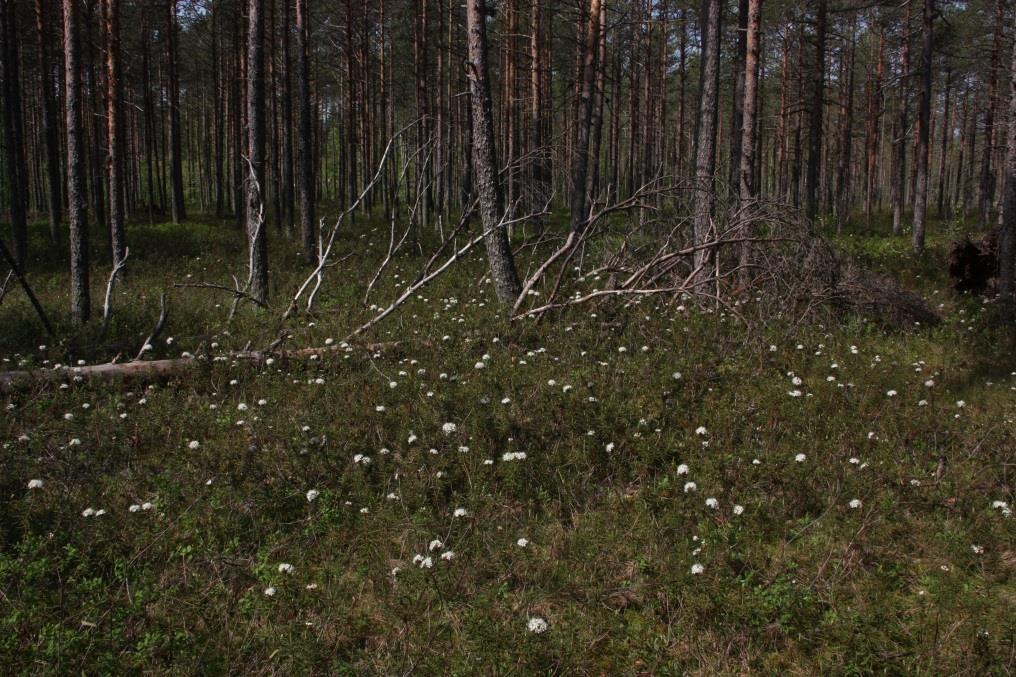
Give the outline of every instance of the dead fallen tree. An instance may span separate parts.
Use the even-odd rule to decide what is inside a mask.
[[[305,360],[334,353],[362,351],[372,354],[389,351],[398,347],[400,342],[358,344],[343,342],[335,345],[292,350],[236,351],[216,356],[200,355],[158,360],[104,363],[84,366],[60,366],[50,369],[38,369],[0,372],[0,393],[8,393],[24,388],[42,384],[63,383],[101,382],[127,380],[153,381],[177,376],[188,370],[219,361],[263,363],[270,359]]]

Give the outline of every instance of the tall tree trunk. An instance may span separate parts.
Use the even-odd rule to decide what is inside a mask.
[[[749,16],[749,0],[738,0],[737,31],[737,39],[734,60],[734,78],[731,102],[730,133],[730,150],[728,180],[728,188],[730,196],[736,200],[739,196],[740,161],[742,156],[743,128],[743,113],[748,24]]]
[[[952,71],[947,68],[946,73],[944,101],[940,140],[940,156],[937,192],[937,214],[940,219],[944,219],[946,215],[946,204],[948,153],[950,132],[953,128],[953,122],[951,118],[951,105]]]
[[[600,172],[603,131],[603,116],[605,103],[606,67],[606,34],[607,28],[606,5],[601,3],[598,20],[599,26],[597,63],[591,123],[590,160],[592,164],[587,193],[594,200],[600,189]]]
[[[900,107],[896,126],[894,130],[893,173],[891,184],[892,218],[893,235],[901,235],[903,231],[902,222],[904,201],[906,190],[906,161],[907,133],[909,114],[910,56],[910,25],[911,9],[908,4],[904,18],[902,28],[901,65],[900,82],[899,87]]]
[[[588,16],[583,19],[587,22],[583,47],[583,55],[582,80],[576,125],[575,148],[572,159],[571,230],[577,233],[583,230],[588,220],[590,197],[587,190],[590,132],[593,107],[593,88],[595,82],[601,0],[590,0]]]
[[[71,290],[71,312],[73,321],[78,325],[87,322],[90,316],[87,201],[85,181],[85,167],[80,79],[79,47],[78,43],[79,31],[77,0],[63,0],[64,50],[67,169],[67,194],[69,226]]]
[[[822,159],[824,104],[825,60],[827,24],[827,0],[817,0],[815,39],[816,44],[812,98],[810,108],[809,139],[809,155],[805,189],[806,205],[806,218],[812,223],[818,215],[819,191],[819,182]]]
[[[546,123],[544,119],[543,83],[544,57],[541,38],[542,0],[532,0],[530,15],[530,91],[531,117],[530,121],[531,151],[534,155],[533,168],[534,190],[537,202],[543,202],[550,194],[547,157],[550,151],[545,148],[546,140],[544,134]]]
[[[172,221],[176,224],[187,219],[185,205],[182,172],[182,145],[179,102],[179,87],[177,63],[177,39],[176,0],[167,0],[167,55],[169,120],[170,170]]]
[[[485,18],[485,0],[467,0],[467,30],[469,79],[472,111],[472,163],[491,276],[497,298],[503,304],[515,301],[521,289],[507,232],[502,222],[502,209],[495,148],[491,98],[487,60],[487,40]]]
[[[930,152],[930,139],[932,79],[933,36],[935,7],[934,0],[923,0],[923,27],[924,39],[921,57],[921,68],[922,82],[917,123],[917,146],[915,150],[916,180],[914,199],[913,238],[913,247],[916,253],[924,252],[925,244],[926,216],[928,199],[928,171]]]
[[[143,89],[142,100],[144,108],[145,148],[146,175],[147,181],[147,196],[149,223],[154,225],[155,203],[155,180],[154,165],[157,148],[154,112],[154,103],[151,89],[150,56],[150,34],[147,25],[143,24],[141,29],[142,35],[142,65]]]
[[[298,46],[299,80],[298,98],[299,104],[299,174],[298,179],[301,216],[301,231],[304,256],[309,264],[317,260],[317,237],[315,217],[315,188],[312,135],[310,72],[310,29],[309,4],[308,0],[296,0],[296,17]]]
[[[36,31],[39,44],[39,66],[41,74],[43,119],[46,150],[47,196],[51,240],[55,243],[59,241],[59,231],[61,219],[61,170],[58,113],[58,107],[55,97],[53,75],[49,59],[51,47],[47,21],[45,0],[34,0]]]
[[[762,0],[748,0],[745,19],[745,67],[743,81],[743,95],[740,151],[737,190],[737,201],[740,208],[748,206],[757,198],[759,191],[756,170],[756,150],[759,65],[760,57],[761,15]],[[739,249],[740,280],[745,284],[750,278],[751,243],[743,242]],[[753,235],[750,221],[742,228],[741,236]]]
[[[885,69],[885,33],[884,26],[880,17],[876,19],[878,26],[878,42],[875,71],[869,82],[865,136],[865,147],[866,151],[864,209],[866,221],[870,224],[878,185],[878,167],[880,140],[880,121],[884,99],[882,92],[882,85]]]
[[[851,166],[853,123],[855,69],[856,33],[856,17],[851,23],[849,43],[849,51],[843,46],[847,54],[841,59],[846,70],[845,81],[841,79],[841,126],[839,140],[840,145],[837,162],[835,193],[833,204],[837,220],[837,230],[841,232],[843,223],[849,217],[851,190]]]
[[[282,96],[281,119],[281,179],[282,183],[281,200],[283,225],[287,232],[291,232],[294,224],[294,187],[292,103],[291,88],[291,73],[289,52],[290,30],[289,0],[283,0],[282,5],[280,71]]]
[[[264,157],[265,135],[264,117],[265,111],[265,84],[263,0],[248,0],[247,75],[247,117],[248,121],[246,183],[246,225],[249,253],[250,294],[256,302],[263,304],[268,301],[268,288],[267,229],[265,225],[265,208]]]
[[[225,59],[221,57],[221,50],[219,46],[221,33],[221,4],[216,3],[211,6],[211,24],[212,28],[211,45],[211,61],[213,65],[213,132],[214,136],[213,145],[213,164],[215,217],[222,218],[224,211],[225,195],[224,152],[225,126],[224,122],[227,97],[223,83],[222,73],[225,69]]]
[[[126,255],[126,244],[124,228],[123,194],[122,195],[124,157],[122,131],[122,117],[119,104],[121,97],[119,39],[119,0],[103,0],[103,15],[105,26],[107,70],[106,74],[107,96],[107,120],[109,220],[113,267],[117,267],[123,260]]]
[[[1010,94],[1009,119],[1006,132],[1007,142],[1004,175],[1001,223],[999,241],[999,293],[1002,299],[1011,303],[1016,289],[1016,45],[1014,45],[1010,77]]]
[[[14,258],[19,268],[24,269],[28,248],[27,227],[27,168],[24,155],[24,141],[20,87],[20,73],[17,43],[18,32],[16,24],[16,0],[0,0],[0,28],[3,40],[0,62],[3,79],[3,131],[6,154],[5,162],[9,189],[10,209]]]
[[[700,105],[698,115],[696,150],[695,193],[693,212],[693,235],[695,244],[704,244],[709,238],[715,203],[715,177],[717,122],[719,102],[718,95],[721,17],[721,0],[704,0],[702,8],[702,60]],[[712,257],[712,253],[703,248],[695,253],[695,266],[703,277],[712,271],[705,270]]]
[[[988,86],[987,105],[984,118],[985,140],[981,158],[980,186],[978,195],[980,218],[985,226],[989,225],[994,196],[996,178],[992,160],[998,143],[998,135],[996,131],[996,113],[999,103],[998,86],[1002,55],[1002,43],[1004,36],[1005,9],[1007,0],[996,0],[995,17]]]
[[[756,161],[755,153],[756,149],[759,65],[761,26],[761,8],[762,0],[748,0],[746,11],[746,24],[745,63],[743,93],[742,118],[738,182],[738,200],[743,203],[755,199],[758,195],[759,189],[755,171]]]

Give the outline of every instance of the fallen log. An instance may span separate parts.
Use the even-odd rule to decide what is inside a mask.
[[[61,366],[56,368],[14,371],[0,371],[0,393],[9,393],[36,383],[45,382],[71,382],[125,380],[129,379],[150,380],[172,376],[193,367],[211,363],[207,356],[201,355],[169,359],[145,361],[139,360],[122,363],[114,362],[83,366]],[[382,352],[399,346],[400,342],[361,344],[343,343],[321,347],[282,351],[240,351],[223,354],[214,359],[224,358],[229,361],[263,362],[269,359],[308,359],[313,356],[339,352],[352,352],[358,349],[371,353]]]

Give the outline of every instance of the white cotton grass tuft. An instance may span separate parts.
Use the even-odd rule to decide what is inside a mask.
[[[288,563],[280,563],[277,568],[279,573],[290,574],[294,574],[295,568],[292,564]]]
[[[311,489],[306,492],[305,497],[308,502],[312,502],[320,496],[320,491],[315,489]]]
[[[694,575],[701,575],[704,571],[704,566],[699,563],[694,563],[691,567],[691,573]]]
[[[532,617],[528,619],[527,626],[528,631],[534,634],[544,634],[549,628],[549,624],[543,617]]]
[[[32,490],[41,489],[44,487],[44,481],[40,479],[33,479],[28,482],[28,489]]]
[[[456,424],[452,422],[447,422],[442,425],[442,432],[446,435],[451,435],[455,433],[458,429]]]

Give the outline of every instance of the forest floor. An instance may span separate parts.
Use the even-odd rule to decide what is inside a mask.
[[[1010,333],[992,328],[981,300],[956,296],[944,274],[948,226],[937,223],[927,257],[913,257],[906,241],[858,230],[836,239],[843,251],[942,305],[943,325],[886,331],[859,320],[747,330],[729,314],[646,303],[627,313],[582,307],[546,320],[510,325],[498,315],[478,251],[364,338],[394,344],[374,353],[357,346],[312,360],[212,361],[158,383],[42,383],[0,397],[0,648],[4,672],[44,673],[455,674],[1011,673],[1016,667],[1016,476],[1016,354]],[[116,293],[113,322],[75,332],[61,320],[62,340],[47,340],[17,288],[0,305],[0,369],[37,368],[134,356],[158,315],[160,291],[180,281],[231,284],[229,273],[244,273],[243,235],[227,226],[207,223],[131,227],[130,273]],[[170,289],[169,324],[150,357],[266,347],[279,334],[279,315],[304,271],[290,242],[272,231],[272,312],[243,308],[226,331],[229,295],[206,289]],[[315,321],[291,321],[292,349],[336,343],[372,313],[363,306],[363,291],[387,244],[387,231],[360,221],[342,242],[339,254],[358,253],[327,273]],[[53,316],[67,309],[65,258],[31,265],[31,281]],[[405,282],[423,259],[405,255],[391,269]],[[383,305],[396,294],[391,274],[367,303]],[[109,260],[100,258],[93,286],[99,306]],[[47,249],[39,225],[33,251]]]

